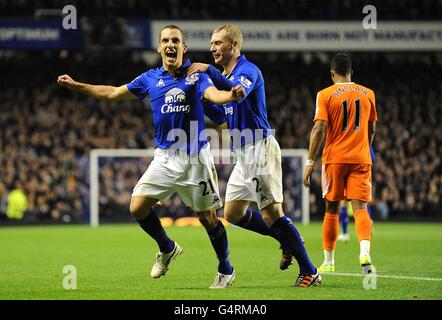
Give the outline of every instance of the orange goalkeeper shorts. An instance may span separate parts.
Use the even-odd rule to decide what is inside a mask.
[[[370,202],[372,199],[372,184],[371,165],[363,164],[326,164],[322,166],[322,197],[329,201],[354,200],[359,200],[365,202]]]

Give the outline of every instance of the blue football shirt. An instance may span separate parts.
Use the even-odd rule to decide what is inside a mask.
[[[226,122],[225,112],[224,107],[213,103],[209,101],[205,101],[203,102],[204,108],[204,112],[207,117],[215,123],[215,124],[220,125]]]
[[[373,162],[377,161],[376,160],[376,158],[374,150],[372,146],[370,146],[370,153],[372,161]]]
[[[214,82],[218,89],[229,90],[233,87],[239,84],[243,86],[245,93],[245,97],[241,100],[237,102],[232,102],[224,105],[225,116],[232,138],[235,133],[244,132],[250,128],[251,135],[241,136],[241,139],[232,139],[232,148],[235,149],[253,143],[257,140],[264,138],[272,134],[267,115],[266,105],[265,86],[263,77],[261,72],[257,66],[248,60],[243,54],[238,58],[237,63],[230,74],[225,76],[217,69],[210,64],[206,72]]]
[[[151,69],[137,77],[127,85],[129,91],[143,101],[149,95],[154,126],[155,142],[158,148],[165,149],[169,149],[174,148],[181,151],[185,151],[192,156],[198,155],[200,149],[207,144],[207,138],[200,133],[205,129],[203,100],[204,92],[208,87],[213,86],[213,82],[207,74],[203,73],[197,73],[189,76],[182,72],[183,75],[176,78],[162,67]],[[181,68],[184,69],[188,68],[192,63],[188,59]]]

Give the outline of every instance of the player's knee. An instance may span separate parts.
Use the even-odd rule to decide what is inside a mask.
[[[269,226],[273,225],[273,223],[275,223],[279,218],[279,214],[277,217],[273,216],[269,216],[269,215],[263,212],[262,213],[262,217],[265,223]]]
[[[233,211],[225,211],[224,213],[224,217],[229,223],[233,224],[237,224],[241,219],[243,215],[241,212]]]
[[[141,211],[142,211],[140,206],[132,203],[130,205],[130,212],[133,217],[138,220],[139,220],[141,215]]]
[[[330,201],[326,200],[326,211],[327,213],[331,213],[338,214],[339,205],[339,201]]]
[[[151,213],[152,207],[159,203],[158,199],[151,198],[138,196],[133,196],[131,199],[130,205],[129,209],[131,214],[135,219],[140,220],[144,219],[145,218]]]
[[[130,207],[130,212],[133,217],[137,220],[141,220],[148,216],[150,212],[150,208],[147,208],[143,203],[135,202],[131,202]]]
[[[202,212],[198,214],[200,223],[207,229],[210,229],[208,230],[215,228],[219,220],[218,219],[216,216],[216,213],[213,213],[209,211],[205,212]]]
[[[351,200],[351,204],[354,211],[354,212],[358,211],[362,209],[367,210],[367,203],[359,200]]]
[[[238,224],[238,223],[244,216],[249,205],[249,203],[248,202],[240,201],[234,201],[232,202],[226,202],[224,209],[224,217],[229,223],[234,224]]]
[[[283,208],[281,203],[274,203],[266,207],[261,210],[262,216],[267,225],[271,225],[277,221],[280,218],[284,216],[284,213]]]
[[[213,228],[214,227],[213,224],[209,218],[205,216],[200,216],[199,219],[200,223],[207,229]]]

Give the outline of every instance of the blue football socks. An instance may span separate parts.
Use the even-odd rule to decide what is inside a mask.
[[[265,235],[270,236],[279,241],[282,247],[285,248],[286,246],[282,232],[279,230],[274,230],[269,227],[265,222],[262,217],[262,215],[258,212],[247,209],[245,215],[241,219],[236,225],[249,230]]]
[[[340,208],[339,219],[341,226],[342,232],[343,234],[347,234],[347,228],[349,220],[349,218],[347,210],[347,206],[344,206]]]
[[[372,212],[371,207],[370,205],[367,205],[367,210],[370,217],[373,222],[373,216]]]
[[[213,247],[216,253],[218,260],[219,260],[218,271],[223,274],[229,275],[233,273],[233,269],[230,263],[229,258],[228,240],[226,231],[224,226],[220,220],[217,225],[214,229],[210,230],[206,230],[208,234]]]
[[[300,269],[300,273],[314,274],[316,273],[316,269],[311,262],[309,258],[303,243],[302,238],[296,228],[288,217],[283,216],[276,221],[270,228],[275,231],[280,230],[283,235],[287,245],[287,249],[291,252],[297,261]]]
[[[174,241],[169,238],[161,224],[161,222],[156,213],[152,209],[150,213],[146,218],[138,221],[140,227],[156,241],[159,247],[160,251],[164,253],[168,253],[173,250],[175,245]]]

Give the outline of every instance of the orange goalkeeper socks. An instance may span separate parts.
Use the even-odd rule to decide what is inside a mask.
[[[326,250],[335,250],[336,246],[336,242],[338,237],[339,227],[339,216],[338,214],[330,213],[325,213],[322,229],[323,249]]]
[[[359,241],[364,240],[371,240],[372,226],[372,222],[369,215],[367,210],[365,209],[361,209],[355,212],[354,213],[355,223],[355,227],[358,238]]]

